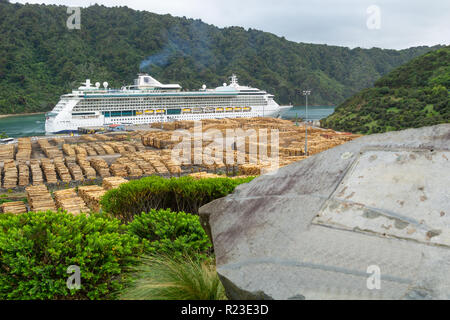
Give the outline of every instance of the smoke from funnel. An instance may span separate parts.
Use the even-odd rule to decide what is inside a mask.
[[[177,26],[171,28],[168,33],[168,39],[166,44],[159,52],[147,57],[147,58],[140,63],[140,71],[149,71],[152,66],[164,67],[168,65],[172,57],[179,56],[185,56],[192,57],[196,63],[202,66],[207,66],[211,60],[213,62],[213,56],[210,51],[210,38],[207,32],[207,25],[199,21],[193,21],[188,28],[183,28],[182,30]],[[179,36],[187,33],[188,35],[186,38],[191,40],[183,39]]]

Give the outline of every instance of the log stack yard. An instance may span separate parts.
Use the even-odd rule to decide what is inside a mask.
[[[191,175],[196,178],[220,176],[251,176],[263,174],[273,169],[272,165],[274,160],[281,167],[357,138],[357,135],[312,127],[308,127],[308,153],[305,152],[305,124],[296,125],[292,121],[270,118],[237,119],[211,119],[199,121],[183,121],[156,123],[140,127],[136,131],[70,136],[52,136],[19,138],[15,143],[0,145],[0,200],[7,198],[11,200],[1,205],[0,211],[16,213],[31,211],[62,209],[75,214],[92,210],[99,211],[99,199],[107,190],[117,187],[128,180],[153,175],[172,177]],[[21,197],[22,201],[15,201]]]

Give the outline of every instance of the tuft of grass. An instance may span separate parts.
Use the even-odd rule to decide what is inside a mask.
[[[216,272],[215,267],[211,260],[202,261],[186,256],[182,258],[175,258],[164,255],[151,255],[143,258],[142,263],[134,269],[137,277],[133,285],[124,291],[121,296],[121,299],[130,300],[223,300],[227,299],[224,288]]]

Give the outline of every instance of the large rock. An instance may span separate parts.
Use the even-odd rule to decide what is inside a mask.
[[[368,299],[450,299],[450,123],[430,127],[366,136],[282,168],[272,175],[265,175],[237,188],[233,194],[214,201],[200,208],[202,223],[212,239],[216,256],[217,270],[229,297],[235,299],[336,299],[357,298]],[[379,290],[376,279],[378,269],[381,275]]]

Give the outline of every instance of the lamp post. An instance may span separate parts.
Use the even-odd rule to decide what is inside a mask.
[[[305,125],[305,153],[306,157],[308,155],[307,144],[307,131],[308,107],[308,95],[310,95],[311,91],[312,90],[303,90],[303,94],[306,98],[306,108]]]

